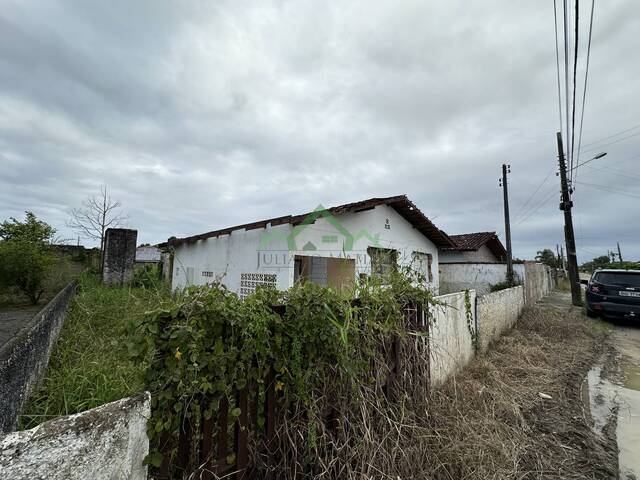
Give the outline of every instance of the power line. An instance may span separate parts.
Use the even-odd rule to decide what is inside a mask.
[[[583,182],[577,182],[578,184],[604,191],[609,193],[613,193],[632,198],[640,198],[640,195],[628,192],[621,191],[615,187],[603,185],[589,183]]]
[[[564,59],[565,81],[565,109],[566,131],[566,135],[569,136],[569,65],[568,54],[569,56],[568,47],[569,43],[568,34],[569,36],[568,29],[569,30],[568,26],[569,22],[568,15],[568,9],[567,0],[563,0],[563,13],[564,23],[563,27],[564,31]]]
[[[577,69],[577,64],[579,44],[579,37],[578,33],[579,25],[579,0],[575,0],[575,24],[574,47],[573,79],[572,104],[571,138],[570,167],[570,179],[573,179],[574,152],[575,134],[575,106]]]
[[[523,223],[533,216],[536,213],[552,199],[557,193],[554,189],[549,196],[545,197],[541,202],[524,217],[519,220],[515,225],[519,225]]]
[[[587,84],[589,68],[590,51],[591,47],[592,33],[594,10],[595,0],[592,0],[589,29],[585,72],[582,105],[580,124],[579,135],[578,148],[578,152],[576,157],[576,161],[579,161],[580,154],[581,148],[581,142],[583,129],[583,125],[585,106],[587,88]],[[578,172],[576,171],[574,178],[576,181]]]
[[[524,213],[526,207],[546,182],[554,171],[555,169],[555,165],[544,178],[540,184],[538,186],[528,198],[522,206],[518,209],[518,213],[516,214],[514,218],[518,219],[522,213]]]
[[[604,140],[629,132],[638,128],[640,128],[640,124],[638,124],[631,127],[629,128],[610,135],[603,137],[598,140],[590,142],[584,145],[585,147],[597,144]]]
[[[591,152],[602,148],[611,145],[624,141],[637,136],[640,135],[640,131],[631,135],[603,144],[598,145],[592,148],[590,148],[581,152],[582,154]]]
[[[557,16],[557,11],[556,0],[554,0],[554,19],[555,41],[556,60],[557,74],[557,80],[558,100],[559,122],[561,132],[563,128],[562,121],[562,105],[561,86],[560,75],[559,52],[558,39]]]

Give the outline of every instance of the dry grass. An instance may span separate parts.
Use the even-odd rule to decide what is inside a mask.
[[[616,478],[617,468],[615,444],[594,434],[581,406],[580,386],[606,334],[606,329],[588,320],[578,311],[562,313],[531,309],[525,312],[517,327],[494,344],[489,353],[476,359],[458,376],[422,399],[413,395],[390,405],[374,390],[364,393],[359,409],[350,411],[336,436],[320,430],[310,438],[307,417],[285,419],[278,434],[282,461],[273,468],[277,478],[422,479],[577,479]],[[416,375],[406,386],[414,392],[425,391],[426,376]],[[551,400],[541,398],[539,392],[552,396]],[[352,407],[345,406],[337,406],[342,413]]]

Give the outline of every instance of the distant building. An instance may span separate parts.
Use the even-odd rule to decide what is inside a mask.
[[[258,285],[271,285],[284,291],[298,281],[307,281],[339,289],[355,284],[362,275],[381,274],[402,265],[411,265],[428,279],[431,291],[438,292],[438,250],[457,246],[440,230],[405,196],[401,196],[371,199],[326,209],[320,205],[315,211],[300,215],[288,215],[182,238],[173,237],[166,242],[173,250],[172,284],[174,288],[211,283],[219,281],[241,296],[249,295]]]
[[[440,249],[440,263],[501,263],[506,262],[507,252],[500,240],[495,232],[478,232],[458,235],[450,235],[449,238],[454,242],[455,246],[451,247],[445,247]]]
[[[158,264],[161,262],[162,256],[161,258],[162,253],[160,249],[156,247],[152,246],[141,246],[136,248],[135,257],[135,264]]]

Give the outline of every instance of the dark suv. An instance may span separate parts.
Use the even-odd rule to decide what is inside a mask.
[[[587,284],[586,295],[586,311],[588,316],[593,317],[600,315],[607,317],[630,318],[640,318],[640,270],[603,269],[595,272]]]

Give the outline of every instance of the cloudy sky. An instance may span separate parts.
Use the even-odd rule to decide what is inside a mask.
[[[562,215],[558,208],[555,133],[559,128],[553,10],[553,0],[537,1],[262,1],[64,1],[0,0],[0,217],[19,216],[30,209],[56,227],[62,236],[75,237],[66,225],[71,208],[106,184],[114,197],[120,199],[141,242],[155,242],[270,217],[379,196],[405,193],[447,233],[494,230],[503,238],[502,195],[497,183],[502,162],[511,164],[510,191],[515,257],[530,258],[540,249],[563,241]],[[577,170],[575,222],[580,262],[611,250],[619,240],[626,258],[640,259],[640,80],[640,4],[632,0],[596,2],[583,135],[582,162],[603,150],[609,155]],[[581,2],[578,104],[581,99],[590,2]]]

